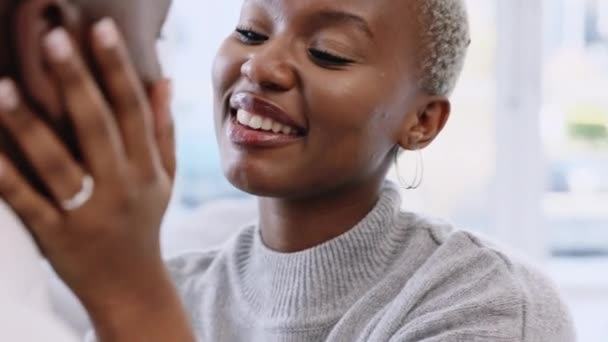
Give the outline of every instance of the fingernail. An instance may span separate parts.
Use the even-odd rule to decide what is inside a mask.
[[[44,40],[44,44],[51,58],[57,61],[65,61],[71,56],[73,52],[73,48],[68,35],[64,28],[56,28],[46,35]]]
[[[19,100],[15,84],[12,80],[4,78],[0,80],[0,111],[5,112],[12,112],[17,108]]]
[[[116,46],[118,42],[118,32],[117,28],[113,19],[109,18],[104,18],[95,24],[93,29],[93,33],[101,47],[106,48],[112,48]]]

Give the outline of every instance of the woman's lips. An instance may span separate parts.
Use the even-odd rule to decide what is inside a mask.
[[[308,128],[297,120],[289,115],[280,107],[267,100],[247,92],[238,92],[231,96],[229,100],[230,109],[233,111],[237,111],[242,110],[247,112],[252,115],[270,119],[286,126],[292,127],[300,133],[305,134]]]
[[[291,135],[280,133],[275,133],[271,131],[255,130],[249,127],[247,127],[237,122],[235,115],[231,115],[227,125],[227,134],[231,142],[237,145],[253,147],[281,147],[295,142],[302,139],[304,136],[289,134]]]

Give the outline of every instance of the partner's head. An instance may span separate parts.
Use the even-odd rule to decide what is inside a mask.
[[[172,0],[4,0],[0,0],[0,76],[14,76],[23,83],[34,101],[45,106],[51,111],[56,105],[57,99],[52,99],[53,95],[49,74],[45,67],[41,44],[43,36],[56,26],[63,26],[76,36],[81,46],[86,50],[89,44],[88,36],[91,25],[99,19],[110,17],[116,21],[124,36],[136,67],[143,81],[147,83],[159,79],[161,75],[160,67],[156,51],[156,44]]]
[[[461,71],[469,40],[468,24],[463,0],[363,0],[347,1],[325,0],[295,1],[245,0],[236,32],[226,40],[219,52],[214,67],[215,109],[217,133],[225,172],[229,180],[239,188],[258,195],[276,197],[304,197],[363,182],[377,182],[384,177],[397,147],[408,149],[423,148],[432,142],[445,125],[450,113],[449,96]]]
[[[42,53],[42,39],[55,26],[63,26],[71,32],[85,51],[89,48],[89,31],[92,24],[102,18],[109,17],[114,19],[124,35],[135,66],[144,84],[150,83],[162,77],[156,51],[156,43],[172,0],[0,0],[0,76],[9,76],[18,80],[30,102],[42,117],[47,119],[64,139],[72,142],[73,136],[68,129],[69,124],[62,105],[60,96],[53,84]],[[44,189],[36,175],[19,153],[14,141],[4,132],[0,132],[0,151],[9,154],[20,169],[39,189]]]

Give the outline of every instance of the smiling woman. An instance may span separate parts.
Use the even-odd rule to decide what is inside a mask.
[[[81,206],[67,208],[33,193],[7,159],[6,175],[0,178],[0,192],[11,195],[11,179],[17,184],[8,201],[23,217],[50,255],[50,261],[86,305],[100,340],[130,341],[147,333],[146,340],[207,341],[375,341],[442,342],[478,340],[525,341],[574,341],[570,317],[552,283],[531,266],[474,234],[402,209],[401,192],[385,177],[396,155],[403,150],[416,151],[431,145],[447,124],[452,108],[449,97],[461,72],[470,38],[465,6],[462,0],[378,0],[332,1],[245,0],[234,32],[224,40],[212,65],[215,130],[225,177],[237,188],[258,197],[259,219],[216,250],[192,252],[170,260],[166,269],[160,259],[159,224],[166,207],[173,173],[169,140],[155,141],[150,116],[166,112],[166,93],[145,95],[137,83],[115,26],[106,21],[95,25],[93,51],[105,82],[111,81],[107,104],[63,30],[57,29],[44,39],[47,59],[62,92],[83,147],[84,163],[70,162],[44,124],[37,122],[36,145],[47,148],[79,174],[94,179]],[[4,81],[7,91],[0,104],[2,122],[18,136],[25,136],[14,124],[15,117],[33,118],[27,107],[20,101],[14,82]],[[34,216],[30,207],[23,210],[16,194],[29,194],[49,216]],[[101,133],[92,134],[90,123],[95,118]],[[63,180],[45,179],[51,189]],[[29,157],[35,166],[41,162],[35,155]],[[186,325],[188,313],[193,330]]]
[[[506,340],[511,341],[573,341],[570,318],[550,282],[524,263],[507,255],[483,239],[411,213],[400,212],[401,202],[397,189],[383,180],[397,149],[417,150],[430,144],[444,127],[451,109],[449,98],[461,69],[469,39],[466,13],[462,1],[429,1],[331,2],[319,0],[304,2],[245,0],[235,32],[224,41],[216,57],[213,69],[216,131],[224,174],[235,187],[258,196],[259,221],[243,230],[220,249],[186,255],[173,260],[169,265],[195,323],[197,335],[204,340],[400,341]]]

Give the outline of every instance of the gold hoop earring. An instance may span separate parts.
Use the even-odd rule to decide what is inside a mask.
[[[399,156],[401,148],[399,147],[394,155],[395,173],[396,171],[398,181],[402,187],[403,187],[407,190],[412,190],[416,189],[420,187],[423,181],[424,173],[424,162],[422,153],[420,149],[416,147],[415,149],[417,157],[415,162],[414,175],[412,182],[406,182],[401,172],[399,165]]]

